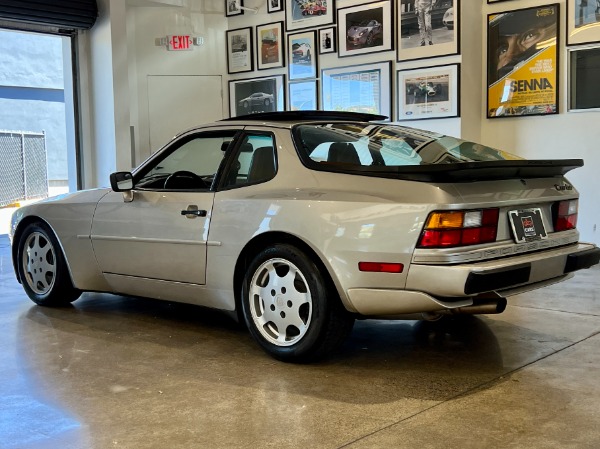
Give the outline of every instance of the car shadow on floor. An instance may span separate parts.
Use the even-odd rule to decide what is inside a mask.
[[[220,312],[191,305],[105,294],[87,293],[71,307],[49,308],[32,305],[18,320],[18,330],[21,354],[36,354],[27,361],[35,371],[48,378],[55,372],[87,360],[92,365],[100,364],[103,369],[118,370],[119,352],[127,353],[128,363],[152,367],[144,376],[155,376],[168,366],[186,364],[186,371],[194,372],[204,379],[211,379],[260,388],[279,389],[300,394],[310,394],[351,403],[384,403],[407,397],[428,400],[444,400],[498,378],[511,369],[504,366],[500,345],[486,318],[467,317],[439,322],[413,321],[358,321],[351,335],[342,347],[328,359],[305,365],[278,362],[262,352],[244,327]],[[264,383],[265,366],[277,382]],[[229,374],[231,369],[244,371],[244,377]],[[162,360],[154,366],[149,359]]]

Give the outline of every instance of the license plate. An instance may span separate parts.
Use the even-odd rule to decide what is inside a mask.
[[[509,220],[513,231],[513,235],[516,242],[520,243],[544,239],[546,240],[547,236],[542,218],[542,212],[540,208],[532,208],[521,210],[509,211]]]

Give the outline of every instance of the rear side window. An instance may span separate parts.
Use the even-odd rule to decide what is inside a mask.
[[[231,163],[224,174],[223,188],[228,188],[260,183],[265,182],[273,178],[276,173],[276,160],[274,140],[273,136],[269,134],[249,134],[244,136],[239,146]]]
[[[333,124],[299,125],[293,129],[293,138],[300,157],[308,167],[324,170],[345,171],[380,171],[387,167],[392,168],[453,163],[521,159],[511,154],[471,142],[426,131],[388,124],[358,123],[331,123]]]

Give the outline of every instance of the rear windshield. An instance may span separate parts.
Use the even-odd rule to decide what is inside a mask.
[[[508,160],[520,160],[517,156],[476,143],[434,133],[390,124],[354,123],[331,123],[329,124],[299,125],[294,128],[293,134],[296,147],[303,162],[309,167],[322,170],[341,171],[369,171],[371,166],[373,171],[379,171],[384,167],[404,167],[469,162]]]

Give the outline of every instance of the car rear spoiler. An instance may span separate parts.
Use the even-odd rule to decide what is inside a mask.
[[[574,169],[584,165],[583,159],[563,159],[559,160],[512,160],[439,164],[391,167],[383,166],[350,166],[346,164],[324,164],[316,168],[331,171],[378,177],[439,183],[450,182],[466,182],[490,180],[517,179],[559,177]]]

